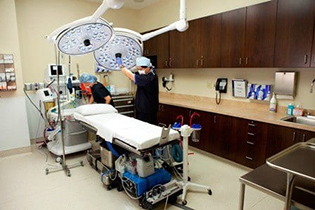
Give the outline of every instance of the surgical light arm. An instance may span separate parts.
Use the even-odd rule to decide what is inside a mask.
[[[84,24],[90,23],[94,23],[109,9],[120,9],[124,3],[124,0],[104,0],[100,7],[96,10],[92,16],[89,16],[72,22],[67,24],[60,27],[54,31],[48,36],[46,37],[49,42],[56,42],[56,39],[59,34],[68,29],[72,27],[78,26]]]

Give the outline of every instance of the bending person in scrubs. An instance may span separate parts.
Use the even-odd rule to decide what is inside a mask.
[[[89,100],[90,105],[91,104],[95,102],[98,103],[102,103],[109,104],[113,106],[114,106],[114,101],[113,103],[112,97],[110,93],[101,83],[97,82],[97,78],[93,75],[87,73],[83,73],[79,78],[80,82],[84,84],[84,86],[92,88],[91,89],[92,96]]]
[[[143,121],[147,122],[151,124],[157,124],[157,116],[159,100],[158,96],[159,92],[158,83],[158,78],[155,72],[149,59],[145,57],[138,57],[136,60],[137,71],[135,74],[130,71],[121,64],[119,66],[122,72],[137,85],[136,98],[136,118]]]

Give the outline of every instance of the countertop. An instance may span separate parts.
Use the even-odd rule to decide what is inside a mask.
[[[187,95],[168,93],[164,93],[160,92],[159,97],[159,102],[162,104],[172,105],[181,107],[194,109],[198,110],[226,115],[251,120],[272,124],[288,127],[304,130],[315,132],[315,127],[291,122],[281,121],[280,119],[286,116],[285,113],[285,107],[278,107],[278,113],[269,113],[269,103],[249,102],[238,101],[230,100],[222,100],[220,105],[217,105],[214,98]]]

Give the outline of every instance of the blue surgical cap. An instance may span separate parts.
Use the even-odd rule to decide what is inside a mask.
[[[87,73],[83,73],[80,77],[79,79],[81,83],[87,83],[85,82],[93,83],[97,81],[97,78],[93,75]]]
[[[136,66],[142,66],[151,67],[152,65],[150,61],[151,60],[147,58],[142,56],[143,57],[140,57],[136,58]]]

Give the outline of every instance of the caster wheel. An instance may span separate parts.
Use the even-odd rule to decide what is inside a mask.
[[[113,188],[111,186],[107,186],[107,190],[109,191]]]
[[[70,177],[71,177],[71,174],[69,169],[67,172],[67,176]]]
[[[83,160],[82,162],[81,160],[80,164],[83,168],[84,165]]]
[[[47,167],[45,170],[45,174],[48,175],[49,173],[49,169]]]
[[[183,205],[187,205],[187,201],[185,200],[183,201],[182,202]]]
[[[191,180],[191,178],[189,176],[188,179],[189,183]]]
[[[208,193],[210,195],[212,195],[212,192],[209,188]]]
[[[57,157],[55,160],[55,162],[62,164],[62,158],[61,157]]]
[[[88,165],[93,166],[93,163],[91,162],[88,163],[90,164]]]

